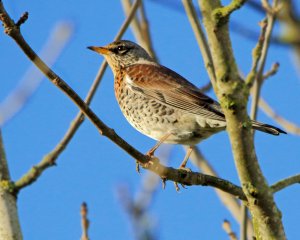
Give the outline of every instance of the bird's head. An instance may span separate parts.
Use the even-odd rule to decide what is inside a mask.
[[[116,41],[109,44],[105,46],[101,47],[93,46],[87,48],[91,50],[92,50],[104,56],[114,73],[115,73],[116,70],[129,66],[133,64],[142,63],[153,63],[154,61],[146,51],[146,50],[142,48],[142,47],[135,43],[127,40],[119,40],[121,41]]]

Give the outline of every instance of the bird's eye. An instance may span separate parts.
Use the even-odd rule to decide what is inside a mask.
[[[117,53],[122,55],[126,53],[129,49],[124,46],[118,46],[117,49]]]

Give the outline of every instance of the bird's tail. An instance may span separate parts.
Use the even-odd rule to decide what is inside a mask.
[[[279,128],[276,127],[268,124],[261,123],[256,121],[252,121],[252,128],[256,130],[257,130],[270,134],[275,135],[279,135],[280,133],[287,134],[287,133]]]

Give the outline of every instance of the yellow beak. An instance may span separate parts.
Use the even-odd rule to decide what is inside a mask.
[[[108,54],[110,51],[108,48],[104,47],[88,46],[90,47],[86,47],[89,49],[96,52],[101,54],[104,55]]]

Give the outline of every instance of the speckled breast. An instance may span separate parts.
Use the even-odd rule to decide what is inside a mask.
[[[175,110],[160,103],[154,99],[151,99],[144,95],[131,90],[130,86],[127,85],[123,79],[124,74],[119,73],[115,79],[114,85],[115,91],[115,95],[121,109],[124,115],[130,124],[139,131],[148,136],[157,140],[161,139],[161,135],[167,134],[169,130],[174,128],[174,124],[178,122],[176,115],[176,110]]]

